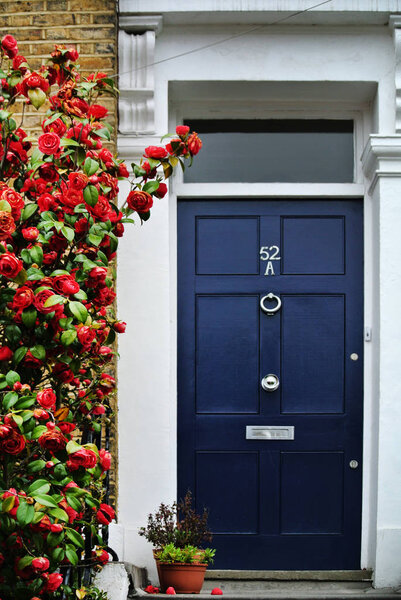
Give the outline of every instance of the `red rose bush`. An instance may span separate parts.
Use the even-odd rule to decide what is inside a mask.
[[[1,40],[0,143],[0,540],[0,600],[24,600],[77,597],[75,592],[81,587],[84,568],[100,568],[110,557],[100,534],[116,516],[109,503],[106,484],[113,457],[107,448],[99,448],[103,433],[112,416],[111,401],[115,392],[115,380],[110,373],[116,334],[124,333],[127,325],[114,314],[113,261],[126,223],[147,221],[152,207],[167,193],[166,181],[175,167],[199,152],[202,142],[187,126],[178,126],[172,140],[166,145],[147,147],[139,164],[132,164],[131,190],[121,207],[117,204],[119,181],[130,176],[126,167],[107,147],[113,131],[105,120],[108,110],[99,103],[102,96],[116,93],[113,79],[100,72],[85,77],[79,74],[77,50],[57,45],[47,64],[35,72],[31,71],[13,36],[7,35]],[[37,140],[30,138],[13,116],[17,105],[30,104],[43,111],[42,131]]]

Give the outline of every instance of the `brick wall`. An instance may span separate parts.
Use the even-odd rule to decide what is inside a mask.
[[[56,43],[75,47],[80,55],[79,63],[83,74],[88,74],[94,71],[101,71],[113,75],[117,72],[117,0],[0,0],[0,38],[7,34],[13,35],[18,41],[19,53],[23,55],[32,69],[36,69],[46,62]],[[38,112],[31,106],[24,114],[23,127],[29,135],[36,136],[41,133]],[[111,448],[113,455],[113,466],[111,474],[111,502],[116,502],[116,484],[117,460],[116,427],[112,428]],[[109,109],[109,122],[116,127],[117,103],[116,98],[102,99],[102,103]],[[18,124],[21,120],[20,104],[16,109],[15,116]],[[115,141],[108,145],[113,152],[117,151]],[[39,112],[46,111],[48,107],[44,106]]]
[[[31,68],[37,68],[44,63],[56,44],[64,44],[76,47],[80,55],[79,63],[84,75],[96,70],[112,74],[117,73],[117,0],[0,0],[0,37],[11,33],[18,41],[19,53],[25,56]],[[33,133],[38,132],[38,122],[36,110],[31,110],[24,120],[24,128]],[[110,112],[110,122],[115,126],[116,101],[111,99],[104,102]]]

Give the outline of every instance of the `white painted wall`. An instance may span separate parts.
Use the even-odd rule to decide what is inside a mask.
[[[133,159],[149,143],[157,144],[161,136],[183,117],[260,116],[326,116],[355,114],[358,122],[357,161],[371,131],[386,135],[394,133],[394,53],[391,32],[386,26],[306,27],[279,26],[258,31],[154,66],[156,118],[156,136],[120,137],[120,154]],[[148,568],[153,579],[155,574],[150,546],[137,535],[137,530],[161,501],[173,501],[176,491],[176,195],[208,195],[243,194],[241,186],[184,185],[177,177],[168,197],[155,203],[150,221],[143,226],[129,227],[121,242],[118,264],[118,308],[120,317],[128,322],[127,333],[119,339],[119,523],[124,529],[124,560]],[[369,184],[358,167],[357,183],[352,186],[295,186],[275,184],[246,186],[247,197],[305,195],[336,196],[365,195],[365,323],[373,328],[373,341],[365,347],[365,384],[362,567],[376,567],[376,586],[393,585],[401,582],[401,566],[394,563],[401,550],[401,483],[397,433],[401,425],[400,383],[396,380],[400,364],[399,333],[394,323],[400,302],[394,300],[401,287],[393,251],[400,238],[400,211],[397,207],[398,189],[386,181],[375,187],[373,199],[367,192]],[[222,40],[245,29],[239,25],[179,26],[166,24],[156,40],[155,62]],[[122,1],[122,10],[128,10],[129,0]]]

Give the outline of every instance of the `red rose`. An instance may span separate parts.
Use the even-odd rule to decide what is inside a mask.
[[[58,426],[64,435],[71,433],[75,428],[75,424],[70,422],[60,422],[59,421]]]
[[[145,149],[145,156],[149,158],[160,159],[165,158],[168,154],[167,150],[163,147],[155,146],[150,146]]]
[[[198,136],[196,132],[193,132],[188,138],[187,142],[188,148],[191,154],[192,155],[196,155],[200,150],[202,146],[202,142],[200,138]]]
[[[10,212],[0,211],[0,240],[5,240],[10,237],[15,230],[16,226],[13,218]]]
[[[95,104],[93,104],[89,109],[88,114],[90,117],[94,117],[96,119],[100,119],[105,117],[108,113],[108,109],[101,105]]]
[[[51,296],[55,295],[53,291],[49,289],[44,289],[37,293],[34,299],[34,304],[37,310],[43,314],[48,314],[55,311],[61,311],[63,307],[63,304],[58,304],[47,307],[44,306],[46,302]],[[1,261],[1,256],[0,259]]]
[[[97,519],[99,523],[105,525],[109,525],[111,522],[115,517],[115,513],[112,507],[109,505],[102,503],[99,508],[99,509],[96,514]]]
[[[4,200],[11,206],[12,212],[14,219],[19,219],[21,211],[24,206],[24,200],[21,194],[10,188],[6,187],[0,191],[0,200]]]
[[[84,448],[80,448],[76,453],[70,454],[69,459],[66,463],[67,468],[71,471],[74,471],[78,469],[82,466],[86,469],[93,468],[97,465],[97,456],[94,451]]]
[[[109,555],[107,551],[103,549],[99,549],[95,551],[92,551],[92,556],[96,562],[102,564],[102,565],[106,564],[109,560]]]
[[[168,190],[167,186],[165,183],[161,182],[159,185],[158,189],[154,192],[154,196],[160,199],[164,197],[166,194]]]
[[[101,466],[103,471],[106,471],[110,469],[111,465],[111,454],[107,450],[101,449],[99,452],[99,462]]]
[[[23,266],[22,262],[12,253],[4,253],[0,255],[0,274],[10,279],[15,279],[21,270]]]
[[[176,127],[176,131],[177,135],[181,136],[185,136],[190,131],[190,127],[185,125],[179,125]]]
[[[23,228],[21,232],[25,240],[30,241],[34,241],[38,238],[39,234],[39,230],[35,227],[30,227],[26,228]]]
[[[140,213],[144,213],[148,212],[153,205],[153,201],[152,197],[149,193],[139,190],[135,190],[130,192],[127,199],[127,203],[130,208]]]
[[[25,57],[21,55],[16,55],[13,59],[12,66],[14,70],[19,70],[23,73],[25,73],[28,67],[27,62]]]
[[[81,172],[73,172],[68,175],[69,185],[70,188],[77,191],[81,191],[85,188],[88,183],[89,179],[87,175]]]
[[[24,366],[31,368],[37,368],[42,366],[42,361],[34,356],[31,352],[32,351],[28,350],[24,358]]]
[[[48,211],[49,210],[53,210],[57,207],[57,203],[54,197],[48,193],[42,193],[37,199],[37,203],[39,207],[40,212]]]
[[[10,426],[6,425],[0,425],[0,440],[9,437],[12,431],[12,429]]]
[[[56,524],[52,524],[50,528],[50,531],[54,533],[60,533],[63,529],[63,525],[58,523],[54,523]]]
[[[34,418],[38,420],[47,420],[49,419],[49,415],[45,410],[41,409],[34,409],[33,414]]]
[[[44,571],[48,569],[50,564],[49,560],[47,558],[43,557],[34,558],[31,564],[33,568],[37,571]]]
[[[104,283],[105,280],[107,276],[107,269],[103,267],[94,267],[89,273],[89,277],[91,281],[87,282],[90,286],[91,287]]]
[[[65,56],[66,56],[66,58],[73,62],[75,62],[78,60],[79,56],[79,55],[78,51],[74,48],[69,48]]]
[[[56,396],[52,388],[47,388],[37,393],[36,397],[38,402],[42,408],[49,410],[54,410],[56,406]]]
[[[93,299],[93,303],[97,305],[103,306],[107,306],[111,304],[115,299],[116,295],[114,291],[106,286],[97,291],[99,292],[97,294]]]
[[[109,202],[105,196],[100,195],[96,204],[93,208],[89,206],[89,209],[93,215],[103,222],[109,220],[109,217],[112,212],[111,206]]]
[[[44,590],[47,592],[53,592],[59,588],[63,581],[63,576],[57,573],[53,573],[48,575],[47,574]]]
[[[83,346],[87,346],[91,345],[91,344],[96,337],[96,332],[93,328],[86,326],[82,326],[77,329],[77,336],[79,341]]]
[[[48,430],[39,437],[38,441],[41,447],[52,452],[57,452],[64,449],[66,445],[67,441],[63,434],[56,430]]]
[[[8,34],[4,36],[1,42],[1,45],[3,49],[9,58],[14,58],[18,53],[17,41],[13,36]]]
[[[187,150],[184,142],[179,138],[174,138],[176,139],[172,139],[170,143],[166,144],[166,149],[170,155],[177,156],[187,153]]]
[[[77,97],[72,98],[64,102],[64,106],[65,112],[70,113],[79,117],[80,118],[86,118],[89,110],[89,105],[83,100]]]
[[[54,277],[53,282],[54,289],[58,292],[66,295],[70,295],[75,294],[80,290],[80,286],[75,280],[73,276],[65,274],[66,275],[61,275]]]
[[[55,154],[60,146],[60,138],[57,134],[53,132],[48,132],[50,133],[45,133],[38,137],[38,147],[40,151],[44,154],[49,155]]]
[[[74,378],[74,374],[72,371],[66,364],[65,364],[60,363],[56,364],[53,370],[53,374],[57,376],[62,382],[67,383],[71,383]]]
[[[35,89],[40,88],[43,92],[47,92],[49,88],[49,82],[39,74],[33,71],[31,74],[25,77],[22,81],[20,85],[21,93],[26,96],[27,96],[29,89]]]
[[[0,441],[0,450],[9,454],[15,455],[20,453],[25,447],[25,438],[19,433],[13,429],[8,437]]]
[[[43,122],[42,127],[44,133],[48,133],[52,132],[57,134],[59,137],[63,137],[67,129],[67,126],[61,118],[58,118],[51,123],[46,125],[45,124],[46,121]]]
[[[26,286],[22,286],[21,288],[17,289],[13,299],[12,306],[15,310],[23,309],[31,305],[34,300],[34,294],[32,289]]]

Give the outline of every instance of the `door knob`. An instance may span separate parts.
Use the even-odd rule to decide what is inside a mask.
[[[261,385],[264,390],[268,392],[272,392],[278,389],[278,388],[280,384],[278,376],[274,374],[268,374],[261,380]]]
[[[273,315],[280,309],[281,305],[281,299],[277,296],[271,292],[261,298],[260,302],[260,306],[263,311],[267,314],[269,315]],[[276,304],[270,308],[268,308],[265,304],[266,299],[267,300],[271,302],[276,302]]]

